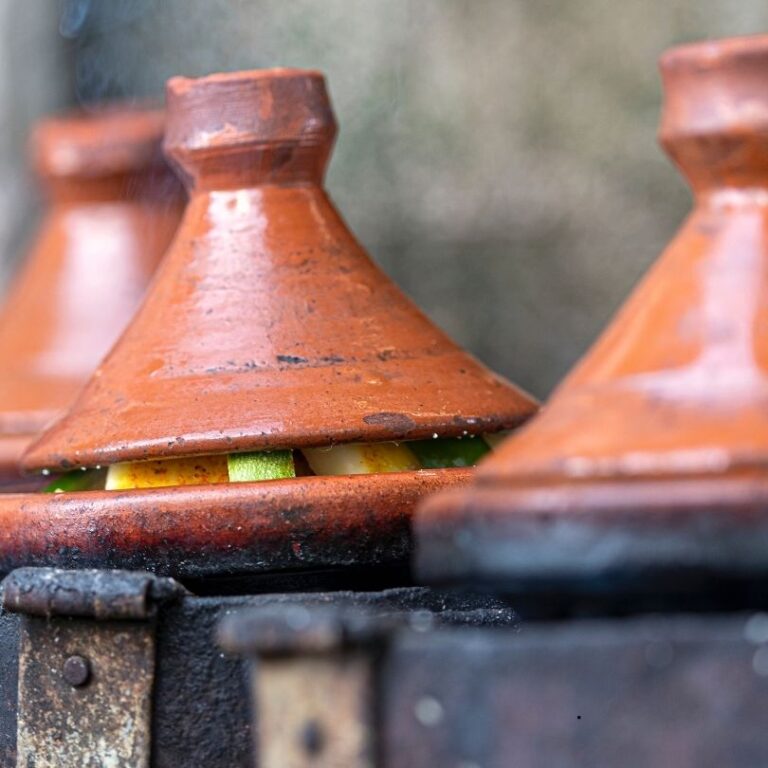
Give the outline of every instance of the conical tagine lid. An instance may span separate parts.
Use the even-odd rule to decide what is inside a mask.
[[[768,36],[691,45],[672,50],[660,62],[666,93],[660,136],[663,145],[693,187],[696,202],[693,214],[606,330],[538,416],[479,467],[473,488],[431,499],[419,516],[420,562],[423,577],[505,580],[508,584],[539,580],[590,578],[593,585],[627,584],[602,578],[615,571],[647,574],[651,569],[715,571],[725,567],[767,570],[768,515],[757,513],[768,501],[768,112]]]
[[[31,139],[31,158],[44,186],[49,205],[28,256],[0,312],[0,475],[14,475],[23,447],[72,401],[134,312],[159,259],[169,243],[180,218],[183,190],[162,158],[163,112],[116,107],[43,120],[37,127]]]
[[[514,427],[534,411],[534,401],[469,356],[435,327],[372,262],[343,222],[321,185],[337,128],[321,74],[298,70],[270,70],[217,75],[195,80],[174,77],[169,83],[166,152],[178,164],[192,195],[180,229],[138,314],[67,415],[44,434],[25,456],[28,469],[102,465],[145,459],[317,446],[343,442],[367,442],[487,433]]]

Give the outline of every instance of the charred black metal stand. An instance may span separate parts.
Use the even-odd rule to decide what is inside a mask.
[[[768,744],[762,714],[768,699],[768,615],[712,591],[687,612],[679,595],[649,615],[643,602],[628,595],[619,616],[618,589],[609,601],[538,594],[542,607],[521,623],[505,599],[411,587],[369,592],[346,591],[197,597],[171,579],[140,572],[22,568],[3,581],[4,612],[0,616],[0,766],[254,766],[430,767],[583,766],[762,766],[768,761]],[[751,593],[759,597],[761,584],[753,583]]]
[[[196,597],[175,581],[143,572],[96,570],[69,571],[50,568],[20,568],[3,580],[3,611],[0,618],[0,766],[69,767],[116,765],[125,768],[148,766],[203,766],[207,768],[252,766],[252,721],[245,660],[224,653],[215,641],[218,622],[240,611],[265,608],[284,617],[292,631],[300,632],[305,625],[314,625],[314,610],[364,610],[375,614],[377,622],[393,622],[423,628],[444,624],[516,626],[516,614],[502,602],[487,597],[454,595],[416,586],[365,592],[344,591]],[[334,700],[325,699],[327,712],[334,713]],[[311,732],[304,739],[314,744]]]
[[[768,613],[763,613],[765,583],[740,577],[735,592],[726,578],[717,590],[708,581],[689,582],[690,589],[657,594],[652,604],[620,574],[611,587],[569,589],[566,581],[548,580],[549,588],[526,596],[514,582],[495,581],[493,589],[526,609],[521,623],[509,599],[413,586],[381,590],[196,596],[174,580],[142,572],[19,568],[4,579],[0,635],[0,766],[218,766],[387,768],[572,766],[709,768],[768,765],[768,745],[762,713],[768,701]]]
[[[768,736],[760,713],[768,703],[768,581],[752,561],[749,568],[724,545],[716,568],[699,567],[710,551],[698,552],[695,536],[687,541],[688,556],[675,565],[653,548],[631,547],[633,537],[627,535],[624,550],[634,554],[624,559],[589,558],[558,536],[553,523],[550,535],[539,540],[542,557],[534,561],[521,535],[489,537],[487,559],[475,536],[421,538],[415,569],[432,583],[475,586],[512,602],[522,618],[518,631],[435,627],[420,633],[406,627],[389,633],[375,662],[375,761],[361,765],[417,767],[439,765],[485,768],[555,766],[645,768],[670,765],[679,768],[768,765]],[[275,651],[260,638],[254,615],[241,628],[251,627],[251,651],[262,667]],[[262,736],[261,755],[268,756],[272,748],[272,733]],[[232,625],[223,636],[227,646],[236,647]],[[262,761],[262,768],[279,764]]]
[[[768,697],[768,619],[765,615],[643,616],[620,620],[596,620],[525,624],[519,633],[500,628],[456,628],[404,625],[398,629],[374,615],[353,611],[318,609],[308,611],[297,621],[290,611],[263,609],[227,619],[220,635],[225,648],[254,658],[253,689],[258,765],[263,768],[314,766],[425,768],[433,766],[484,768],[551,766],[644,766],[765,766],[768,747],[762,714]]]
[[[452,628],[406,624],[396,629],[372,615],[322,609],[310,610],[294,623],[290,613],[262,609],[229,619],[221,632],[224,647],[256,660],[252,680],[258,761],[260,767],[329,765],[427,768],[435,765],[479,766],[654,766],[760,766],[768,761],[768,739],[761,714],[768,700],[768,615],[762,613],[637,615],[632,617],[525,623],[519,633],[500,628]]]
[[[423,540],[420,563],[428,562],[433,580],[443,574],[445,583],[476,585],[510,601],[523,612],[520,626],[453,627],[343,605],[258,607],[225,618],[220,631],[220,643],[229,652],[250,658],[256,763],[261,768],[343,765],[348,768],[430,768],[438,765],[465,768],[536,768],[550,766],[648,768],[661,765],[682,768],[750,767],[768,765],[768,741],[762,713],[768,702],[768,613],[764,612],[768,584],[757,571],[746,572],[741,562],[721,556],[718,569],[660,566],[657,552],[628,559],[623,569],[616,560],[606,572],[596,558],[588,565],[575,559],[568,573],[550,568],[569,559],[553,536],[548,558],[542,558],[538,570],[529,558],[507,560],[492,580],[487,569],[474,570],[459,552],[443,553],[442,567],[429,547],[442,548],[440,540]],[[460,581],[451,577],[458,562],[463,570]],[[495,540],[494,548],[516,543]]]

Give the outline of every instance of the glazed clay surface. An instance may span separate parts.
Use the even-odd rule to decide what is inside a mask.
[[[681,510],[743,511],[729,518],[734,529],[752,517],[743,514],[762,499],[768,466],[768,101],[768,38],[757,37],[691,45],[669,51],[660,62],[666,96],[659,140],[693,187],[696,207],[680,231],[596,343],[558,389],[542,413],[480,466],[473,489],[429,501],[419,520],[424,570],[436,576],[441,570],[433,544],[445,559],[448,539],[458,529],[487,525],[481,538],[514,534],[522,550],[536,529],[537,544],[528,557],[517,554],[491,568],[534,568],[536,556],[553,563],[561,546],[576,558],[580,539],[583,562],[589,553],[608,562],[631,550],[630,535],[612,544],[604,535],[602,555],[598,551],[599,533],[625,525],[627,535],[635,524],[657,532],[656,556],[667,550],[680,556],[685,537],[674,544],[673,528],[682,521]],[[711,525],[711,555],[724,528]],[[707,482],[705,499],[691,480]],[[480,549],[474,550],[474,566],[482,570]]]
[[[191,198],[179,232],[139,313],[71,410],[34,445],[25,457],[26,468],[86,466],[149,458],[372,441],[477,434],[515,427],[536,409],[532,399],[481,365],[438,330],[371,261],[344,223],[321,185],[337,127],[320,74],[293,69],[216,75],[198,80],[175,78],[168,85],[168,129],[164,146],[190,184]]]
[[[32,159],[48,198],[48,207],[26,260],[0,312],[0,357],[3,371],[0,380],[0,474],[13,479],[23,447],[72,401],[134,312],[159,259],[170,242],[180,218],[183,192],[159,154],[164,121],[162,112],[113,109],[105,112],[49,119],[38,126],[31,141]]]

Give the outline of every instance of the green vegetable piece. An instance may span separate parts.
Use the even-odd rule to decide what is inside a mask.
[[[75,469],[57,478],[44,488],[42,492],[55,493],[84,491],[97,490],[103,490],[105,487],[107,469],[89,469],[85,470]]]
[[[295,477],[296,474],[292,450],[281,450],[279,451],[271,451],[230,454],[227,458],[230,482],[250,482]]]
[[[447,438],[416,441],[406,443],[416,455],[424,468],[468,467],[476,464],[490,449],[484,440],[478,437],[466,437],[464,438]]]

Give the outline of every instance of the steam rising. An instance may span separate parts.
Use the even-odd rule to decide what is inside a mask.
[[[156,8],[158,0],[109,0],[109,2],[95,3],[91,0],[62,0],[60,8],[59,29],[61,36],[75,42],[75,88],[76,96],[82,106],[88,107],[91,103],[117,99],[124,100],[134,97],[112,64],[109,54],[109,45],[104,46],[105,38],[121,34],[122,30]]]
[[[76,38],[82,30],[88,14],[91,4],[91,0],[63,0],[61,7],[59,27],[59,32],[63,37],[72,39]]]

